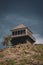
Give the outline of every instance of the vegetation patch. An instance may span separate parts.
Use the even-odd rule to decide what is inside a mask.
[[[16,65],[16,62],[13,60],[10,59],[3,62],[0,62],[0,65]]]
[[[5,49],[0,49],[0,52],[3,52],[4,50]]]
[[[2,54],[0,54],[0,58],[3,58],[5,56]]]

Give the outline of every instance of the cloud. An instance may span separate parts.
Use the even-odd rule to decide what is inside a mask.
[[[35,36],[36,42],[35,43],[39,44],[43,44],[43,36],[42,38],[40,34],[33,34],[34,38]]]

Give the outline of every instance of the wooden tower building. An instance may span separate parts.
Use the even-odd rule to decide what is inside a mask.
[[[35,42],[35,38],[33,37],[33,33],[32,32],[29,28],[22,24],[19,25],[15,27],[16,28],[11,29],[12,34],[11,37],[12,37],[11,41],[12,45],[15,45],[21,43],[29,43],[33,44]]]

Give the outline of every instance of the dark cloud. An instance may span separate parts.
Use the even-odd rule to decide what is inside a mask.
[[[0,41],[5,34],[9,34],[11,32],[9,30],[13,27],[17,25],[18,24],[22,23],[26,24],[30,29],[31,27],[31,31],[32,30],[34,34],[39,34],[41,39],[41,36],[43,39],[43,0],[0,0]],[[7,31],[8,31],[8,32],[7,33]]]

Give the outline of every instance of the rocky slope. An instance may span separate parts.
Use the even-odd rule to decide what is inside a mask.
[[[13,47],[2,49],[0,49],[0,65],[43,65],[43,45],[39,44],[36,45],[36,44],[33,45],[28,43],[26,44],[22,44],[16,45]]]

